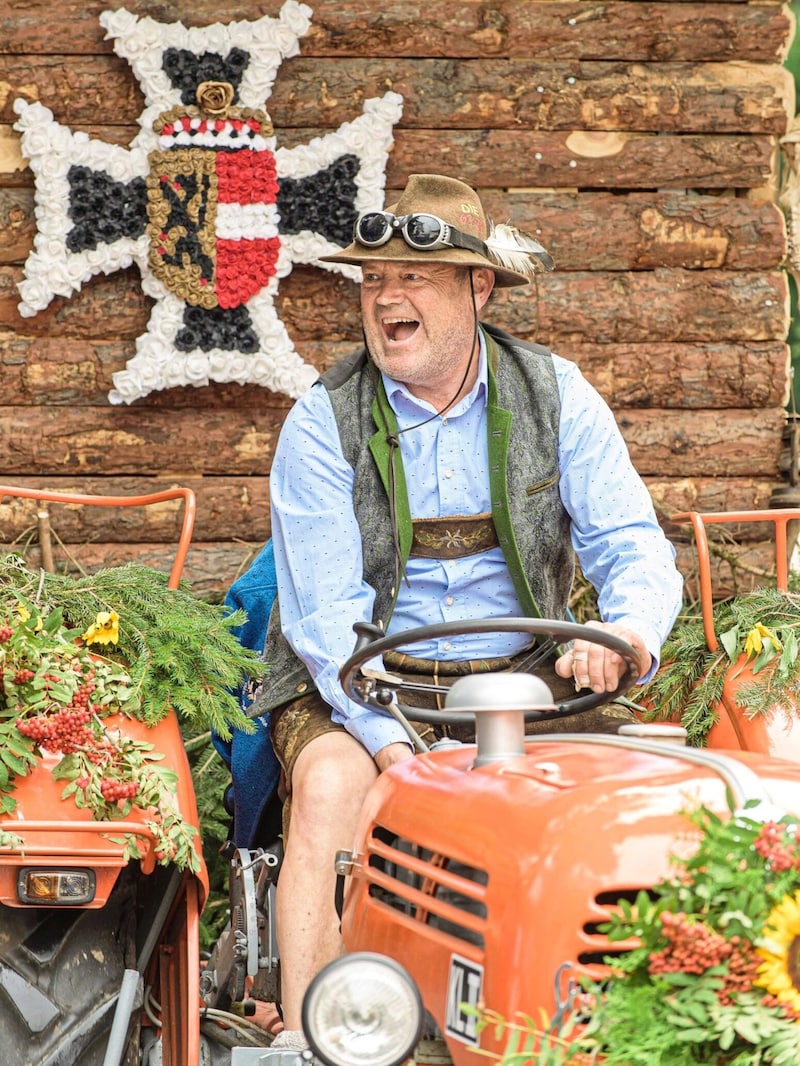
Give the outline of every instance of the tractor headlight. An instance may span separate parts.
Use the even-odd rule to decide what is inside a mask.
[[[327,965],[311,983],[304,998],[302,1012],[303,1027],[311,1049],[325,1066],[399,1066],[411,1055],[420,1037],[423,1019],[422,1001],[415,984],[405,969],[393,960],[383,955],[363,952],[347,955]]]
[[[86,905],[94,899],[96,887],[94,870],[88,869],[71,869],[22,867],[17,874],[17,895],[21,903],[40,905],[64,905],[71,906]]]

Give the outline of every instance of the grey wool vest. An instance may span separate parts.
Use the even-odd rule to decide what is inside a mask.
[[[518,597],[525,615],[565,619],[574,570],[568,516],[560,499],[558,462],[560,398],[550,351],[518,340],[494,327],[482,325],[489,358],[489,381],[487,421],[492,519]],[[409,558],[413,529],[399,447],[393,450],[389,442],[398,429],[379,375],[363,349],[339,363],[320,379],[328,394],[335,415],[344,457],[354,470],[353,505],[361,533],[364,580],[375,590],[373,621],[388,626],[399,586],[401,567]],[[254,716],[280,706],[313,688],[311,676],[281,634],[277,598],[269,622],[264,654],[269,670],[249,713]],[[394,497],[394,523],[390,501]]]

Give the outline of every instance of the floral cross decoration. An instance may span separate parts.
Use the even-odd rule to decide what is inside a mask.
[[[60,125],[46,106],[15,100],[23,151],[34,173],[38,230],[20,287],[20,313],[29,318],[48,306],[55,296],[69,297],[97,273],[108,274],[136,263],[145,293],[155,301],[146,333],[137,340],[136,353],[113,378],[112,403],[129,403],[156,390],[187,384],[202,386],[212,381],[256,384],[297,397],[314,381],[318,373],[301,359],[273,305],[280,281],[298,263],[315,265],[357,279],[357,267],[319,262],[348,243],[357,212],[382,206],[386,162],[403,101],[396,92],[365,101],[362,114],[334,131],[292,148],[278,147],[265,105],[282,59],[298,54],[298,40],[310,27],[311,8],[294,0],[286,0],[277,17],[189,28],[180,23],[162,24],[123,9],[102,12],[100,20],[118,55],[129,61],[146,99],[139,132],[128,148],[105,143]]]

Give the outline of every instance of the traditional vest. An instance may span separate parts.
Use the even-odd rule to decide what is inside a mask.
[[[483,325],[489,363],[487,420],[492,518],[514,587],[525,615],[564,619],[575,569],[567,515],[560,498],[558,465],[560,398],[550,351],[544,347],[523,342],[494,327]],[[321,377],[335,415],[343,453],[354,472],[353,505],[361,533],[364,580],[376,591],[372,621],[387,627],[398,592],[400,567],[408,559],[413,537],[412,521],[399,448],[392,461],[390,441],[398,429],[380,377],[363,348]],[[309,673],[282,635],[277,598],[269,621],[264,656],[270,670],[249,713],[258,716],[307,692],[314,686]],[[394,517],[389,502],[394,498]]]

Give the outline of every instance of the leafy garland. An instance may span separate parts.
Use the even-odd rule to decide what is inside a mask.
[[[0,814],[12,814],[16,805],[13,795],[16,779],[29,773],[46,751],[62,755],[52,772],[56,779],[68,782],[62,795],[102,820],[124,819],[134,807],[142,811],[155,839],[156,861],[197,869],[200,864],[192,838],[197,831],[182,820],[175,801],[177,782],[175,773],[158,765],[162,757],[149,743],[134,740],[118,728],[109,728],[109,716],[120,713],[153,727],[174,709],[190,731],[212,730],[228,738],[232,729],[253,730],[233,692],[246,677],[260,677],[264,668],[256,653],[243,647],[231,629],[242,622],[242,614],[195,599],[186,585],[170,590],[165,575],[134,563],[83,578],[29,571],[19,555],[0,556]],[[141,857],[139,846],[133,837],[123,837],[128,857]],[[20,838],[0,830],[0,846],[21,846]]]
[[[620,900],[618,913],[602,929],[612,942],[635,941],[638,946],[606,961],[612,968],[612,979],[599,982],[587,981],[556,1025],[524,1018],[509,1022],[493,1014],[484,1014],[480,1025],[494,1025],[498,1036],[507,1040],[504,1054],[484,1053],[504,1066],[559,1066],[566,1063],[601,1063],[605,1066],[746,1066],[757,1063],[792,1066],[800,1060],[800,827],[792,815],[764,822],[745,810],[725,820],[703,807],[687,816],[700,834],[699,845],[689,859],[675,859],[677,874],[658,883],[650,892],[640,892],[634,902]]]
[[[640,701],[650,709],[648,718],[679,721],[686,727],[690,745],[703,746],[708,732],[715,720],[715,707],[719,702],[728,671],[743,655],[757,679],[740,687],[736,699],[750,718],[774,708],[793,716],[800,705],[800,595],[765,587],[717,604],[714,611],[714,627],[720,646],[713,652],[708,649],[701,619],[677,625],[663,647],[661,668],[652,681],[641,690]]]

